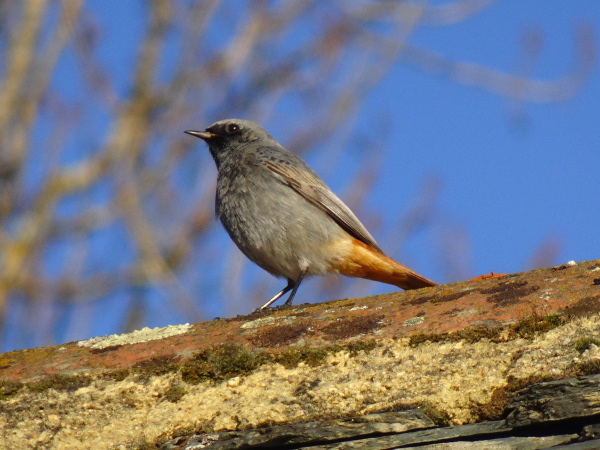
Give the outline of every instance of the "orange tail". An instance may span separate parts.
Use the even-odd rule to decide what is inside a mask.
[[[340,250],[339,245],[346,247],[345,257],[334,263],[333,268],[336,272],[347,276],[363,278],[394,285],[406,290],[415,289],[437,285],[438,284],[422,276],[396,261],[381,253],[370,246],[353,238],[350,241],[338,242],[334,245]]]

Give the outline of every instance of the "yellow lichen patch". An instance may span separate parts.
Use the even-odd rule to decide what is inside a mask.
[[[22,387],[1,402],[0,433],[7,448],[107,448],[121,445],[134,448],[160,443],[189,431],[206,432],[249,428],[278,423],[300,422],[416,407],[421,407],[439,423],[458,424],[497,417],[507,399],[515,389],[536,381],[574,375],[578,367],[600,368],[600,348],[592,343],[581,354],[574,345],[584,336],[597,336],[600,330],[600,315],[575,320],[547,331],[540,331],[510,340],[496,341],[483,337],[477,340],[429,341],[413,346],[408,339],[379,340],[376,345],[328,347],[327,351],[291,346],[277,355],[236,347],[215,348],[215,353],[199,359],[224,376],[186,382],[180,365],[174,364],[171,371],[163,372],[154,368],[143,376],[134,372],[124,377],[104,377],[87,381],[79,387],[72,383],[79,380],[63,380],[56,386],[37,391]]]

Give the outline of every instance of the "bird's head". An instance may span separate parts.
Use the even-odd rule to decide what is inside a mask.
[[[267,141],[274,140],[270,134],[260,126],[253,122],[241,119],[228,119],[215,122],[203,131],[186,130],[186,133],[204,140],[207,144],[212,155],[218,166],[223,158],[234,153],[242,146],[248,143],[262,140]]]

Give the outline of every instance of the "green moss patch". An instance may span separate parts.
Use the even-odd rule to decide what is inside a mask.
[[[288,369],[296,367],[302,362],[312,367],[320,366],[328,355],[342,351],[348,351],[353,357],[361,351],[368,352],[376,347],[377,343],[373,341],[364,341],[342,345],[335,345],[316,348],[304,346],[291,346],[280,352],[252,349],[236,344],[226,344],[200,351],[180,368],[183,380],[192,384],[196,384],[206,381],[220,382],[233,377],[248,375],[262,365],[269,363],[277,363]]]
[[[465,341],[469,343],[479,342],[482,339],[488,339],[493,342],[505,342],[519,338],[532,339],[538,335],[564,324],[565,320],[560,314],[551,314],[543,316],[535,314],[521,320],[515,324],[495,327],[483,326],[476,326],[455,332],[449,333],[420,334],[411,336],[409,342],[413,348],[424,342],[450,342]]]
[[[75,375],[53,374],[42,378],[38,381],[27,383],[27,388],[31,391],[44,391],[48,389],[54,389],[58,391],[62,391],[73,392],[80,388],[88,386],[93,381],[91,377],[86,375]]]
[[[20,391],[24,387],[23,383],[9,380],[0,380],[0,401],[10,397]]]
[[[208,380],[217,381],[222,381],[236,376],[247,375],[259,367],[262,361],[262,354],[239,345],[233,344],[224,344],[220,346],[206,349],[199,352],[182,366],[180,370],[184,381],[193,384],[197,384]]]
[[[171,387],[163,394],[163,398],[167,400],[168,401],[175,403],[181,399],[187,392],[181,385],[175,385]]]
[[[575,344],[575,349],[580,353],[582,353],[587,350],[593,345],[600,346],[600,339],[599,339],[592,337],[583,337],[579,339],[578,339]]]

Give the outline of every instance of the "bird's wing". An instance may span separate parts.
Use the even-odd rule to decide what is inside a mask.
[[[352,211],[345,205],[341,199],[334,194],[314,171],[298,158],[294,165],[281,160],[276,162],[270,159],[262,159],[261,163],[284,182],[309,202],[323,210],[328,215],[341,227],[352,236],[383,253],[374,239]]]

